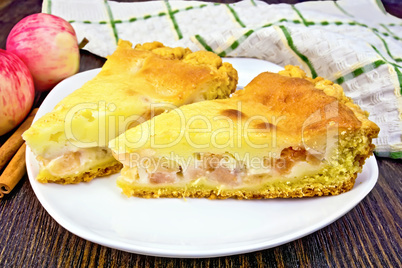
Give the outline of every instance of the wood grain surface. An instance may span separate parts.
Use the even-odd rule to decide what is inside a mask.
[[[377,158],[380,173],[378,183],[367,197],[343,217],[326,227],[301,239],[273,248],[251,253],[217,258],[195,259],[180,259],[145,256],[125,252],[98,245],[80,238],[67,231],[51,218],[38,201],[26,176],[21,181],[12,192],[0,201],[0,267],[402,267],[402,221],[401,195],[402,191],[402,161]],[[16,1],[4,0],[0,4],[0,48],[4,49],[7,35],[16,22],[26,16],[41,10],[41,0]],[[101,67],[105,60],[82,50],[80,71]],[[0,137],[1,145],[10,134]]]

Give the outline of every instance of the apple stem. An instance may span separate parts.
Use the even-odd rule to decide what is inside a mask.
[[[79,44],[78,46],[80,50],[81,49],[84,48],[89,42],[89,40],[84,37],[84,39],[82,39],[82,40]]]

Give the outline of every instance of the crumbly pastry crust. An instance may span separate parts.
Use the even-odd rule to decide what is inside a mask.
[[[119,172],[123,166],[120,162],[114,162],[113,164],[109,164],[102,167],[99,167],[89,170],[78,175],[58,177],[53,176],[49,174],[38,174],[37,180],[42,183],[46,183],[50,182],[60,184],[74,184],[82,182],[88,182],[97,177],[102,177],[111,175]]]
[[[268,122],[260,122],[253,127],[257,129],[271,129],[275,128],[277,136],[276,153],[280,152],[285,148],[300,145],[303,138],[316,144],[324,144],[329,126],[336,124],[336,130],[340,137],[337,143],[337,159],[327,159],[328,164],[317,171],[318,173],[285,179],[281,182],[270,182],[270,176],[263,177],[263,185],[255,184],[249,187],[222,187],[214,185],[193,185],[192,181],[185,185],[153,184],[139,183],[124,175],[119,178],[117,183],[125,195],[150,198],[167,197],[204,197],[214,199],[236,198],[240,199],[285,198],[307,197],[329,195],[335,195],[348,191],[353,188],[357,174],[361,171],[366,159],[371,155],[374,149],[372,139],[378,137],[379,127],[368,119],[368,113],[364,111],[349,98],[344,93],[340,86],[320,77],[313,79],[308,77],[300,68],[293,66],[286,66],[284,71],[275,74],[266,72],[259,75],[242,90],[236,92],[230,99],[207,101],[184,106],[179,109],[188,117],[200,114],[212,119],[214,115],[225,116],[235,122],[242,122],[255,115],[264,114],[268,119],[271,115],[278,116],[284,115],[289,119],[275,124]],[[155,129],[153,136],[157,144],[169,143],[173,133],[180,133],[187,130],[175,125],[175,116],[168,113],[152,119]],[[174,151],[182,156],[187,154],[192,149],[185,142],[179,143],[176,147],[154,150],[158,157],[168,157],[167,151]],[[255,150],[250,147],[226,148],[221,150],[211,147],[204,150],[208,153],[221,154],[226,150],[230,153],[239,152],[247,152],[261,157],[261,150]],[[125,147],[124,137],[119,136],[120,150],[130,153],[134,153],[153,148],[148,142],[141,147]],[[322,111],[318,115],[324,118],[303,128],[302,124],[317,110]],[[270,139],[272,130],[264,133],[251,134],[255,141]],[[201,144],[211,139],[209,132],[197,136],[197,140]],[[124,134],[134,140],[140,133],[135,127]],[[212,121],[212,129],[225,127]],[[242,104],[242,110],[236,110],[236,104],[239,100]],[[335,106],[336,115],[326,117],[326,111],[329,115]],[[163,122],[164,128],[159,131],[157,125]],[[169,125],[169,135],[165,134],[166,125]],[[224,144],[226,140],[221,139],[217,144]]]
[[[211,52],[201,51],[193,52],[186,48],[177,47],[173,48],[165,46],[158,42],[147,43],[133,47],[131,42],[120,40],[116,51],[108,57],[106,62],[98,75],[58,103],[54,109],[35,122],[23,135],[23,137],[35,156],[44,159],[43,163],[62,157],[71,152],[88,150],[89,143],[95,144],[90,149],[107,147],[109,141],[126,130],[147,120],[155,115],[182,105],[208,99],[227,98],[236,88],[238,78],[236,70],[228,63],[223,62],[219,56]],[[44,179],[38,181],[47,182],[75,183],[81,181],[89,181],[94,177],[120,171],[115,166],[111,166],[107,171],[89,171],[73,170],[71,174],[59,177],[48,173]],[[69,118],[70,133],[68,137],[65,127],[67,118]],[[80,172],[82,179],[75,173]],[[65,166],[72,166],[67,161]],[[121,118],[127,121],[120,123]],[[70,156],[71,161],[77,161]],[[51,174],[61,174],[57,171]],[[161,105],[156,107],[151,104]],[[110,152],[109,157],[113,158]]]
[[[235,198],[236,199],[258,199],[281,198],[295,198],[337,195],[348,191],[353,188],[357,174],[356,173],[342,181],[328,185],[324,185],[320,183],[311,184],[292,189],[285,189],[289,188],[285,183],[282,185],[278,185],[274,188],[270,188],[254,190],[242,189],[225,189],[223,190],[217,187],[202,187],[204,188],[194,187],[179,188],[171,187],[126,187],[121,185],[124,194],[129,197],[134,196],[144,198],[198,198],[221,199]]]

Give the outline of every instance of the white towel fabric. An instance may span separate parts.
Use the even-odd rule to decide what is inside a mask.
[[[159,41],[169,46],[181,46],[188,47],[192,50],[209,50],[226,57],[249,57],[263,59],[284,66],[288,64],[297,65],[314,77],[321,76],[340,84],[344,88],[346,95],[353,98],[363,109],[370,112],[370,119],[381,127],[379,138],[375,140],[377,155],[402,159],[402,20],[387,14],[384,10],[379,0],[352,0],[305,2],[294,5],[282,4],[267,4],[261,1],[246,0],[232,4],[222,4],[192,1],[159,1],[127,3],[99,0],[43,0],[43,12],[60,16],[72,24],[80,41],[84,38],[90,41],[84,48],[95,54],[104,57],[115,51],[117,39],[129,40],[134,44],[155,41]]]

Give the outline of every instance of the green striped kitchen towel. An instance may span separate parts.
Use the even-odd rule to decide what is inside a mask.
[[[250,57],[262,59],[284,66],[288,64],[298,65],[313,77],[322,76],[342,85],[347,95],[351,97],[364,109],[370,112],[370,118],[381,127],[379,138],[375,140],[377,155],[402,159],[402,100],[401,96],[402,74],[402,20],[387,14],[377,0],[352,0],[305,2],[296,5],[280,4],[269,5],[262,1],[246,0],[231,4],[223,4],[193,1],[160,1],[125,3],[101,0],[44,0],[42,11],[62,17],[70,22],[76,31],[79,40],[85,38],[90,41],[85,48],[93,53],[105,57],[113,52],[119,39],[130,40],[133,44],[154,41],[159,41],[170,46],[184,46],[194,50],[209,50],[226,57]]]

